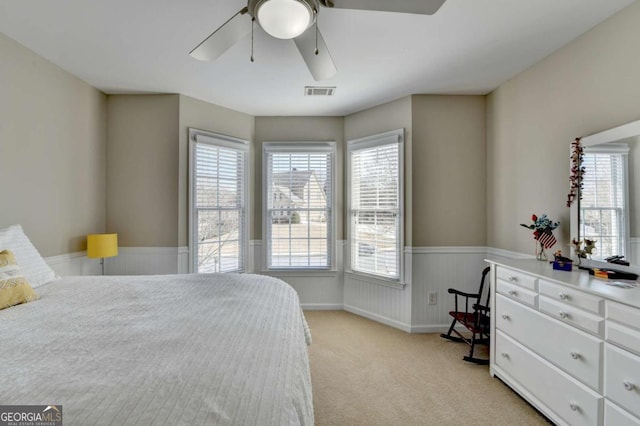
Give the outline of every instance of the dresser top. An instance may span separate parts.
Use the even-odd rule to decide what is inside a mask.
[[[572,272],[554,270],[549,262],[540,261],[529,259],[511,259],[496,257],[492,257],[485,260],[489,263],[513,269],[549,281],[564,285],[570,286],[586,292],[597,295],[609,300],[615,301],[638,308],[640,308],[640,283],[626,280],[612,280],[596,278],[590,275],[588,271],[580,270],[575,267]],[[621,288],[615,285],[617,283],[624,284],[633,283],[637,286],[633,288]]]

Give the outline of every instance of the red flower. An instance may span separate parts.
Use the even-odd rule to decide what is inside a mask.
[[[535,221],[533,222],[537,221],[538,217],[534,214],[532,216],[532,221]]]

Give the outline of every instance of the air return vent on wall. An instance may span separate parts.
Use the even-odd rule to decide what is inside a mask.
[[[305,96],[333,96],[335,91],[336,87],[329,87],[309,86],[305,86]]]

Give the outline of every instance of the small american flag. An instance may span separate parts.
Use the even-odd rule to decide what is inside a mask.
[[[556,238],[555,238],[550,230],[549,230],[542,232],[538,238],[538,240],[543,246],[546,249],[550,248],[556,244],[557,242]]]

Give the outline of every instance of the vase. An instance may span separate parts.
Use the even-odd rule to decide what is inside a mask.
[[[540,261],[546,261],[548,260],[547,256],[545,252],[545,249],[543,244],[536,241],[536,259]]]

